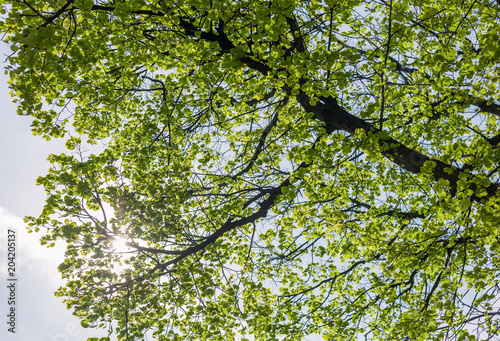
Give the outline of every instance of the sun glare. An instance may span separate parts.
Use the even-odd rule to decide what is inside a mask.
[[[130,251],[130,246],[128,246],[128,241],[126,238],[120,237],[114,237],[113,243],[112,244],[112,248],[113,252],[122,253],[129,251]]]

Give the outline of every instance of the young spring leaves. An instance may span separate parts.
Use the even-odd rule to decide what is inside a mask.
[[[29,218],[32,229],[47,228],[41,243],[68,242],[67,257],[59,268],[68,285],[58,291],[85,326],[103,326],[123,340],[141,339],[150,332],[156,340],[301,340],[307,336],[327,339],[444,340],[498,337],[499,222],[498,209],[499,114],[498,93],[499,22],[497,2],[449,1],[445,5],[433,2],[293,1],[43,1],[5,3],[2,30],[13,51],[7,69],[20,114],[33,116],[33,132],[47,138],[66,137],[69,152],[50,157],[54,167],[38,181],[49,193],[42,216]],[[126,252],[114,247],[116,239],[126,240]],[[100,153],[86,152],[93,143],[99,146]]]

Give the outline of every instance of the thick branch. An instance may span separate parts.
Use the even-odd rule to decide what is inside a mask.
[[[499,105],[495,103],[488,104],[488,102],[486,101],[477,101],[479,102],[474,102],[473,105],[478,107],[482,112],[485,112],[490,113],[495,115],[500,116],[500,105]]]
[[[157,265],[147,272],[151,275],[159,271],[163,271],[160,276],[164,273],[170,273],[175,272],[175,269],[166,270],[171,266],[176,264],[182,260],[203,250],[209,245],[215,242],[224,234],[239,227],[256,222],[258,219],[266,217],[270,209],[276,204],[275,202],[278,196],[282,193],[282,189],[290,184],[291,175],[290,176],[270,192],[268,197],[263,202],[259,203],[260,208],[254,213],[247,217],[234,221],[230,218],[216,231],[205,239],[203,242],[183,250],[167,251],[163,251],[159,252],[155,249],[150,249],[139,247],[132,245],[134,247],[142,251],[174,255],[178,256],[166,262]],[[111,293],[115,291],[120,287],[127,286],[129,281],[114,284],[108,288],[108,293]],[[140,276],[133,279],[133,281],[140,282],[144,281],[147,276]],[[297,170],[308,167],[310,164],[303,162],[298,166]],[[256,201],[255,197],[247,200],[249,201],[242,206],[246,207],[251,203]],[[260,199],[264,195],[260,194],[255,196]]]
[[[496,135],[491,138],[487,139],[487,140],[492,147],[496,147],[499,143],[500,145],[500,133]]]
[[[64,12],[65,12],[70,5],[75,1],[73,0],[68,0],[63,6],[63,7],[58,10],[58,11],[48,18],[47,19],[44,23],[39,26],[39,28],[44,27],[45,27],[50,24],[56,19]]]
[[[328,134],[338,129],[353,134],[360,128],[367,134],[379,135],[378,146],[384,156],[411,173],[419,174],[426,161],[431,161],[436,164],[431,173],[437,179],[444,179],[449,181],[452,192],[456,192],[460,173],[463,173],[460,169],[431,158],[405,146],[398,141],[390,137],[370,123],[348,112],[340,106],[335,98],[329,97],[320,97],[320,101],[316,105],[311,105],[311,98],[301,90],[297,96],[297,100],[305,110],[314,114],[314,118],[324,123]],[[217,43],[223,53],[233,53],[236,47],[229,39],[223,30],[224,24],[220,22],[216,33],[210,32],[204,32],[183,18],[179,18],[179,25],[183,28],[186,35]],[[266,75],[272,72],[270,67],[261,61],[253,59],[251,54],[246,53],[239,60],[252,69]],[[486,189],[486,197],[495,196],[498,188],[496,184],[490,184]],[[166,14],[159,12],[141,10],[132,12],[137,14],[160,15]],[[113,7],[95,6],[92,9],[111,11]],[[472,195],[472,200],[481,201],[479,197]],[[286,87],[284,91],[291,92]]]
[[[147,272],[152,274],[159,270],[164,271],[169,267],[176,264],[187,257],[205,249],[209,245],[216,242],[221,236],[230,231],[241,226],[255,222],[259,219],[266,216],[271,208],[275,205],[275,201],[282,192],[282,188],[287,187],[290,183],[290,177],[289,177],[273,190],[269,194],[268,198],[259,204],[260,208],[254,213],[247,217],[234,221],[230,218],[216,231],[205,239],[203,242],[183,250],[177,251],[163,251],[162,253],[173,255],[177,255],[177,257],[156,266],[152,269]],[[302,162],[297,169],[305,168],[310,165]],[[134,280],[140,282],[144,280],[144,276],[140,276]],[[145,248],[140,248],[145,251],[152,251],[158,254],[157,250],[148,250]],[[254,198],[250,198],[248,202],[255,202]],[[259,194],[258,197],[263,196]],[[248,206],[246,203],[244,206]],[[127,283],[121,283],[124,285]],[[114,285],[118,286],[119,284]]]
[[[353,134],[360,128],[367,134],[379,135],[378,146],[384,156],[411,173],[419,174],[426,161],[431,161],[436,164],[431,173],[437,179],[444,179],[449,181],[452,192],[456,192],[459,176],[461,170],[443,162],[436,160],[409,148],[387,135],[372,124],[358,117],[351,114],[338,104],[337,99],[330,97],[320,97],[321,101],[311,106],[311,98],[301,90],[297,96],[297,100],[305,110],[314,114],[314,118],[324,123],[328,134],[338,129]],[[191,23],[179,17],[179,24],[187,35],[193,37],[197,36],[206,41],[216,42],[224,53],[233,53],[236,46],[231,42],[223,30],[224,24],[220,23],[216,33],[210,32],[203,32]],[[266,75],[272,71],[270,67],[261,61],[254,60],[250,54],[244,54],[239,60],[250,68]],[[497,184],[491,184],[486,189],[487,197],[495,196],[498,188]],[[163,15],[163,13],[150,11],[135,11],[136,14]],[[481,102],[475,104],[491,111],[497,109]],[[94,6],[94,9],[112,11],[113,7]],[[481,199],[474,195],[471,197],[477,201]],[[69,0],[65,6],[70,4]],[[289,92],[289,88],[284,90]]]
[[[437,179],[444,179],[449,181],[452,193],[456,193],[458,184],[459,176],[462,170],[438,160],[429,157],[405,146],[398,141],[390,137],[372,124],[356,116],[351,114],[338,104],[337,99],[330,97],[320,97],[321,100],[315,105],[311,105],[311,98],[302,91],[296,96],[298,101],[305,110],[314,114],[314,118],[324,123],[328,134],[336,130],[341,130],[353,134],[359,129],[363,130],[366,134],[379,135],[378,146],[382,154],[393,162],[410,172],[416,174],[420,173],[422,168],[427,161],[431,161],[436,164],[431,173]],[[223,52],[230,53],[235,46],[220,28],[217,34],[210,32],[202,32],[200,36],[203,39],[218,43]],[[239,60],[251,68],[265,75],[269,74],[272,70],[263,62],[252,59],[251,55],[247,54]],[[188,35],[195,36],[195,32],[199,31],[191,24],[181,19],[180,24]],[[486,189],[486,197],[495,196],[498,188],[496,184],[490,184]],[[472,200],[481,201],[479,197],[472,195]],[[284,90],[290,93],[290,89],[286,88]],[[303,78],[302,82],[306,83]]]
[[[461,170],[450,165],[422,154],[403,145],[398,141],[386,135],[385,133],[366,121],[351,114],[341,107],[334,98],[323,98],[314,106],[310,104],[310,98],[302,93],[297,97],[299,102],[305,110],[314,114],[314,118],[325,123],[325,127],[328,133],[337,130],[341,130],[353,134],[359,129],[363,130],[367,134],[379,135],[378,144],[381,153],[390,160],[412,173],[419,174],[426,161],[431,161],[435,163],[432,173],[435,179],[443,179],[448,180],[453,193],[456,193]],[[497,184],[490,184],[486,189],[486,198],[496,195],[498,188]],[[477,195],[471,195],[472,200],[481,201]],[[467,178],[471,175],[467,173]]]

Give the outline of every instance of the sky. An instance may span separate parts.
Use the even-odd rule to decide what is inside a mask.
[[[8,47],[1,43],[0,48],[0,63],[2,70],[0,74],[0,283],[0,311],[1,317],[0,340],[9,341],[78,341],[97,336],[108,336],[105,331],[96,332],[81,327],[79,321],[64,305],[61,298],[55,297],[53,293],[64,283],[60,278],[57,267],[64,257],[64,244],[50,249],[39,245],[40,233],[28,234],[23,220],[24,216],[37,216],[43,208],[45,197],[44,190],[35,184],[37,177],[46,174],[50,164],[45,160],[50,153],[61,153],[64,149],[64,140],[53,140],[48,142],[39,136],[32,136],[30,128],[31,118],[18,116],[8,88],[8,77],[2,72],[6,65],[5,60],[10,51]],[[10,292],[8,285],[13,282],[7,280],[7,237],[9,229],[15,231],[16,237],[15,264],[15,312],[16,316],[15,333],[8,332],[10,307],[8,303]]]

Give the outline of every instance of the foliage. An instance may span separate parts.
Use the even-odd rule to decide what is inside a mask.
[[[3,4],[1,29],[12,50],[7,70],[20,115],[33,116],[33,132],[47,138],[67,138],[68,153],[50,156],[53,168],[37,181],[49,194],[41,216],[28,218],[31,229],[47,231],[40,241],[49,246],[60,240],[67,241],[66,259],[58,268],[68,284],[57,292],[86,326],[103,326],[123,340],[139,340],[149,331],[156,340],[301,340],[317,333],[327,340],[461,340],[483,338],[499,339],[500,218],[498,188],[500,162],[499,106],[500,6],[496,1],[312,0],[308,1],[130,0],[13,0]],[[112,242],[123,238],[129,243],[127,253]]]

